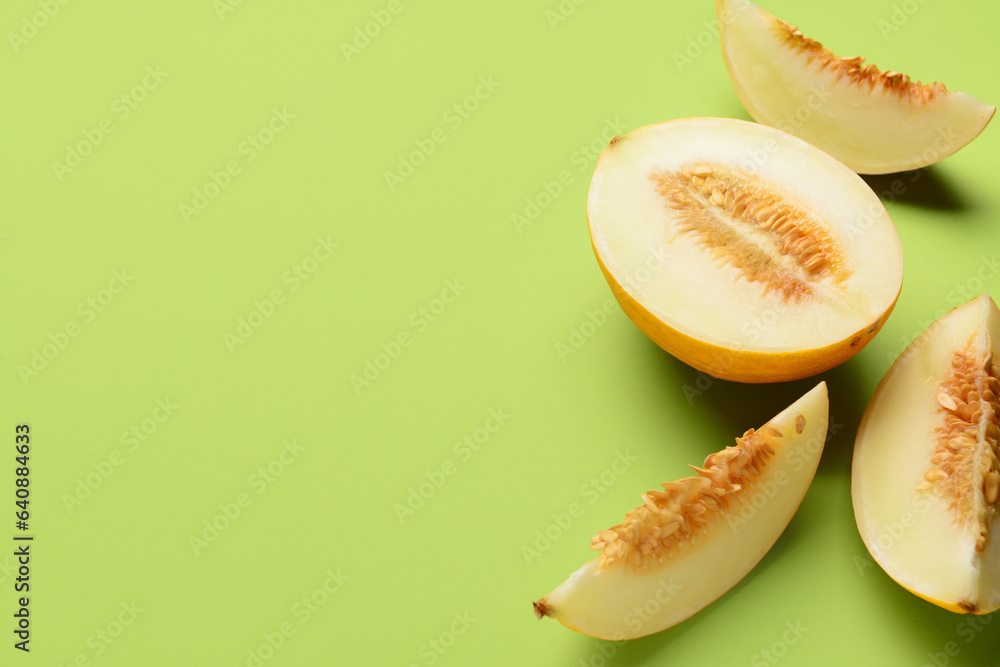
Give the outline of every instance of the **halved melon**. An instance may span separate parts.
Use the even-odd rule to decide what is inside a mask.
[[[602,270],[625,313],[657,344],[686,363],[719,378],[744,382],[774,382],[808,377],[839,364],[857,353],[874,337],[891,312],[903,282],[903,252],[894,226],[879,199],[859,176],[827,154],[797,138],[765,125],[732,119],[691,118],[644,127],[614,139],[600,156],[589,191],[588,216],[592,243]]]
[[[864,57],[840,58],[794,27],[745,0],[716,0],[724,61],[735,89],[745,108],[756,121],[790,132],[823,149],[859,173],[876,174],[918,169],[947,157],[975,139],[992,117],[996,109],[962,92],[949,92],[942,83],[924,85],[902,74],[863,64]]]
[[[593,537],[591,548],[602,551],[599,557],[583,566],[549,595],[533,603],[537,617],[551,616],[573,630],[602,639],[629,639],[654,633],[683,621],[727,592],[761,560],[787,526],[800,504],[814,476],[825,443],[828,420],[828,397],[825,383],[821,383],[756,431],[752,428],[737,440],[737,445],[708,456],[702,469],[691,466],[699,475],[663,485],[663,491],[649,491],[642,496],[644,504],[627,514],[624,522]]]
[[[853,504],[859,531],[871,555],[892,578],[913,593],[953,612],[989,613],[1000,608],[1000,531],[998,527],[1000,408],[1000,367],[993,361],[1000,346],[1000,312],[987,294],[947,313],[918,338],[900,356],[879,384],[864,414],[856,440],[852,474]]]

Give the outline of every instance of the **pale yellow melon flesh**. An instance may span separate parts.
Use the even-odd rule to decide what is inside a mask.
[[[601,556],[583,566],[550,594],[533,604],[538,617],[552,616],[573,630],[602,639],[629,639],[654,633],[683,621],[727,592],[760,561],[784,530],[798,508],[814,476],[825,443],[828,420],[828,397],[825,383],[821,383],[760,428],[737,439],[737,444],[708,457],[698,476],[663,485],[664,491],[650,491],[643,495],[644,505],[626,515],[625,522],[594,537],[591,547],[602,551]]]
[[[689,365],[719,378],[744,382],[774,382],[808,377],[845,361],[862,349],[886,321],[902,286],[903,253],[894,225],[877,197],[858,175],[823,152],[793,136],[761,124],[722,118],[689,118],[643,127],[613,140],[600,156],[588,195],[588,218],[592,241],[600,266],[625,313],[658,345]]]
[[[915,594],[954,612],[988,613],[1000,608],[1000,535],[997,531],[1000,478],[998,460],[1000,369],[993,359],[1000,345],[1000,312],[987,294],[949,312],[914,341],[895,362],[877,388],[863,416],[855,446],[852,475],[853,504],[859,531],[871,555],[892,578]]]
[[[917,169],[947,157],[973,140],[986,126],[996,109],[962,92],[948,91],[942,83],[923,85],[905,75],[863,64],[863,58],[840,58],[794,27],[745,0],[717,0],[723,57],[736,92],[748,112],[757,121],[793,133],[836,157],[858,173],[877,174]]]

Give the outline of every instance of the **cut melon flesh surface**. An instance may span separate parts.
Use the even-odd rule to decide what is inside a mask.
[[[853,501],[859,531],[872,556],[894,580],[914,593],[952,611],[986,613],[1000,607],[1000,534],[994,534],[997,526],[997,496],[1000,485],[997,460],[998,408],[997,398],[1000,370],[993,359],[1000,338],[1000,312],[987,294],[949,312],[914,341],[897,360],[880,383],[862,419],[855,446],[852,487]]]
[[[912,170],[939,161],[971,142],[986,126],[996,109],[963,92],[947,91],[943,84],[923,85],[898,72],[878,70],[875,66],[862,64],[863,58],[840,58],[795,28],[746,0],[717,0],[723,57],[738,97],[752,117],[762,123],[786,130],[823,149],[859,173],[876,174]]]
[[[643,497],[645,504],[627,515],[625,522],[594,537],[592,547],[603,551],[599,558],[584,565],[549,595],[534,603],[537,616],[552,616],[571,629],[602,639],[628,639],[658,632],[689,617],[731,589],[760,561],[784,530],[800,504],[814,476],[825,443],[828,420],[828,397],[825,383],[821,383],[758,430],[750,430],[733,446],[708,457],[698,476],[663,485],[664,491],[648,491]]]
[[[722,118],[690,118],[644,127],[615,139],[601,155],[589,190],[588,217],[593,245],[603,271],[626,313],[660,346],[691,365],[718,377],[747,382],[767,382],[807,377],[840,363],[864,347],[889,315],[902,284],[903,254],[895,227],[878,198],[854,172],[821,151],[788,134],[760,124]]]

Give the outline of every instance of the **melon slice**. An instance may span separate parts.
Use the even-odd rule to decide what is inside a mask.
[[[703,468],[694,468],[698,476],[663,484],[663,491],[649,491],[642,496],[644,504],[626,515],[624,522],[593,537],[591,548],[602,551],[601,555],[578,570],[549,595],[533,603],[537,617],[553,617],[572,630],[603,639],[629,639],[654,633],[685,620],[730,590],[760,561],[784,530],[800,504],[814,476],[825,443],[828,420],[828,397],[825,383],[821,383],[756,431],[751,428],[732,446],[707,457]]]
[[[735,89],[747,112],[759,122],[788,131],[823,149],[859,173],[878,174],[921,168],[947,157],[973,140],[991,119],[996,109],[964,93],[949,91],[940,83],[924,85],[905,75],[864,64],[862,57],[840,58],[794,27],[745,0],[716,0],[724,61]]]
[[[989,613],[1000,608],[1000,532],[998,526],[1000,407],[1000,356],[1000,311],[987,294],[947,313],[909,346],[889,370],[877,388],[863,416],[855,446],[852,474],[853,504],[859,531],[872,557],[899,584],[919,596],[955,612]]]
[[[825,153],[787,133],[753,122],[715,118],[690,118],[644,127],[614,139],[600,156],[589,191],[588,218],[592,242],[599,264],[624,312],[658,345],[689,365],[719,378],[744,382],[774,382],[807,377],[833,367],[857,353],[874,337],[890,314],[903,282],[903,253],[895,227],[878,198],[858,175]]]

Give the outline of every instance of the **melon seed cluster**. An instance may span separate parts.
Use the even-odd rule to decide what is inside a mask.
[[[941,385],[937,397],[942,424],[937,429],[938,443],[931,460],[932,467],[925,473],[924,480],[917,488],[922,491],[936,490],[947,500],[949,508],[960,523],[975,522],[979,530],[976,545],[977,552],[983,552],[989,537],[988,527],[997,513],[997,502],[1000,497],[1000,464],[998,460],[998,439],[1000,435],[1000,403],[997,396],[1000,386],[1000,369],[992,360],[992,354],[984,361],[982,356],[968,348],[954,352],[950,375]],[[979,444],[981,429],[986,447]],[[977,495],[981,492],[984,503],[977,503]],[[977,478],[983,480],[981,490],[976,482]]]
[[[809,62],[818,59],[822,67],[834,72],[840,77],[845,77],[860,87],[864,85],[873,88],[878,84],[904,97],[908,97],[913,101],[929,101],[939,94],[947,93],[947,87],[942,83],[923,84],[902,73],[888,70],[882,72],[875,64],[863,65],[865,58],[861,56],[851,57],[839,57],[816,40],[806,37],[798,28],[778,19],[776,25],[789,48],[807,54]]]
[[[662,172],[652,174],[658,192],[672,209],[680,213],[681,231],[699,237],[700,242],[712,252],[721,265],[731,264],[739,268],[744,279],[761,284],[765,294],[776,290],[787,300],[796,301],[813,292],[812,283],[826,277],[841,281],[850,275],[845,269],[842,251],[817,217],[796,202],[790,194],[749,173],[720,165],[696,164],[684,166],[679,172]],[[764,232],[752,239],[746,231]],[[772,258],[771,248],[780,260]]]
[[[775,450],[767,443],[770,439],[783,437],[778,428],[768,425],[757,431],[751,428],[741,437],[736,439],[737,444],[707,457],[702,468],[691,466],[699,475],[662,484],[663,491],[652,490],[641,496],[645,504],[626,514],[623,522],[592,537],[591,549],[602,550],[599,563],[602,568],[618,562],[640,568],[650,559],[655,562],[695,536],[712,518],[732,505],[734,501],[749,492]],[[800,434],[805,426],[805,418],[800,414],[796,422],[796,429]]]

